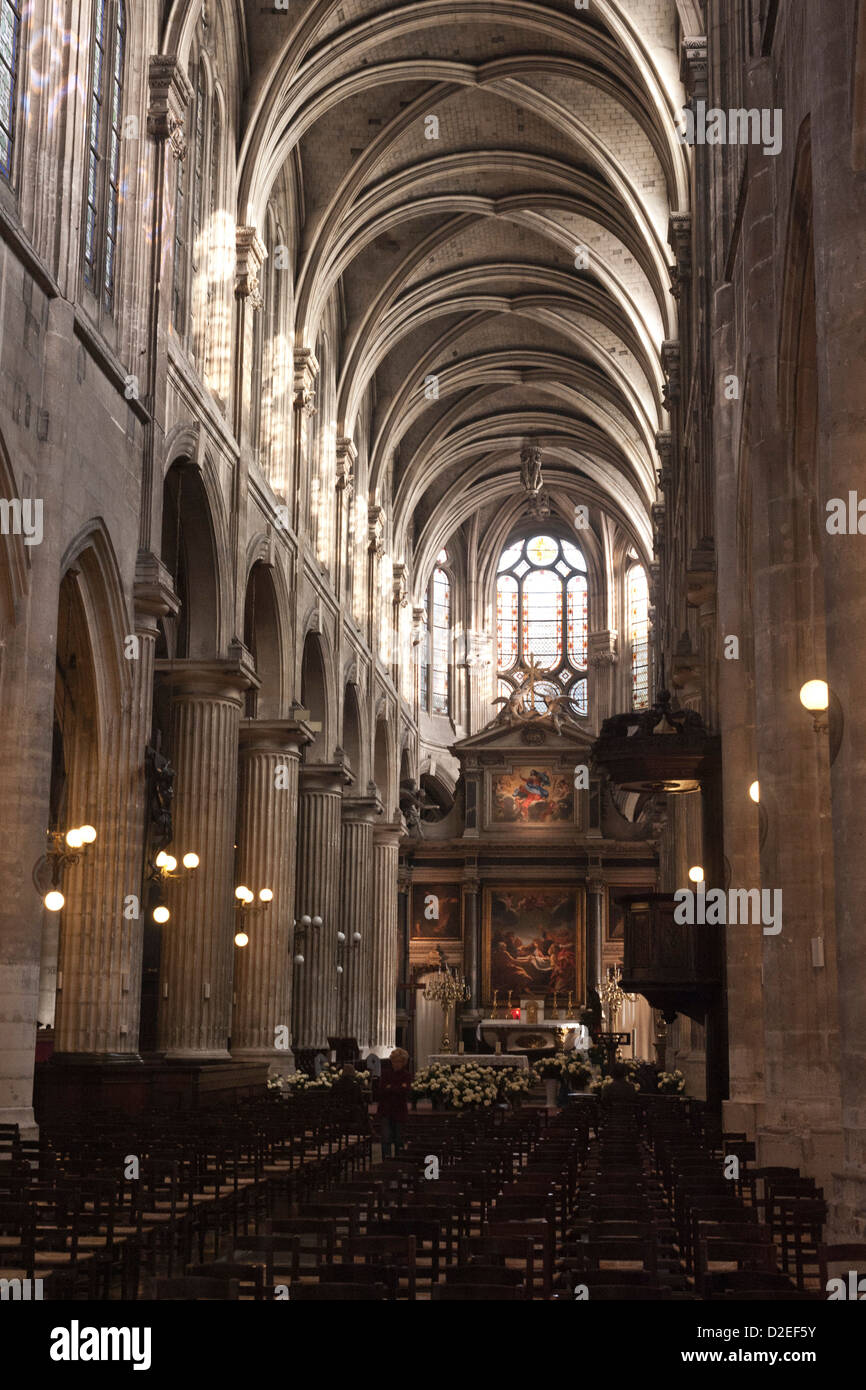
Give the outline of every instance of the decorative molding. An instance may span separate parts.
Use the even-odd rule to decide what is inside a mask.
[[[235,298],[248,300],[254,310],[261,309],[263,302],[259,289],[259,275],[267,255],[267,249],[253,226],[236,226],[236,251]]]
[[[384,532],[386,516],[384,508],[376,503],[368,508],[368,552],[380,560],[384,554]]]
[[[186,73],[176,57],[172,55],[152,55],[149,60],[148,74],[149,100],[147,119],[147,128],[149,136],[156,141],[168,141],[175,159],[181,160],[185,157],[187,146],[185,130],[185,116],[193,94],[192,86]]]
[[[337,490],[349,494],[354,490],[354,469],[357,458],[357,450],[352,439],[347,437],[339,437],[336,441],[336,480],[335,485]]]
[[[293,401],[295,409],[311,416],[316,411],[316,383],[319,373],[319,365],[313,351],[307,347],[295,350],[294,359]]]
[[[667,340],[662,344],[661,355],[662,366],[666,379],[663,394],[664,403],[668,409],[674,404],[679,402],[681,395],[681,349],[679,340]]]
[[[401,608],[405,608],[408,603],[408,587],[407,582],[408,566],[402,562],[394,562],[392,574],[394,604]]]
[[[658,485],[665,491],[672,483],[672,434],[667,431],[657,431],[655,438],[656,450],[659,456],[661,466],[657,471]]]
[[[708,84],[708,41],[706,35],[682,38],[680,53],[680,76],[689,100],[707,98],[709,89]]]
[[[684,285],[690,280],[692,271],[692,219],[690,213],[673,213],[669,219],[668,242],[675,254],[675,265],[673,269],[673,278],[674,282],[673,293],[675,298],[679,298]]]

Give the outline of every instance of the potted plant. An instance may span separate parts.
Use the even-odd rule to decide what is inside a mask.
[[[678,1069],[671,1072],[663,1071],[658,1078],[658,1092],[666,1095],[679,1095],[685,1090],[685,1075]]]

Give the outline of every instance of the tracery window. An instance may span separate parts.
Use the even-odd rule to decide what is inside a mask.
[[[530,657],[543,669],[545,679],[536,683],[536,708],[542,713],[546,707],[543,697],[568,696],[574,713],[584,718],[588,712],[587,671],[588,620],[586,562],[580,550],[571,543],[548,534],[538,534],[507,546],[500,559],[497,581],[497,638],[499,694],[507,696],[524,681]]]
[[[634,709],[643,709],[649,706],[649,654],[648,635],[649,631],[648,598],[648,585],[645,571],[638,563],[629,568],[627,578],[628,627],[631,652],[632,680],[632,703]]]
[[[446,552],[442,550],[437,558],[439,562],[433,572],[428,588],[422,639],[419,699],[422,711],[447,716],[450,712],[451,633],[452,625],[451,582],[449,575],[442,566],[447,558]]]
[[[21,35],[21,8],[19,0],[0,0],[0,172],[8,180],[12,175],[17,113],[19,50]]]
[[[96,294],[101,294],[107,311],[113,310],[120,197],[120,158],[126,23],[125,0],[96,0],[91,58],[91,76],[88,124],[87,182],[85,205],[83,262],[85,283]]]

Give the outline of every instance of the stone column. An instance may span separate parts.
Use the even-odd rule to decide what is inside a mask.
[[[588,880],[586,886],[586,949],[585,972],[585,995],[588,1003],[590,989],[598,990],[603,974],[602,958],[603,954],[604,924],[606,885],[603,879],[594,878]]]
[[[371,1028],[371,1050],[381,1057],[388,1056],[395,1045],[397,965],[398,961],[397,896],[398,849],[402,826],[393,822],[374,831],[372,890],[372,948],[370,1006]]]
[[[338,954],[344,970],[337,980],[338,1007],[337,1016],[337,1035],[355,1038],[362,1052],[370,1047],[370,1015],[369,1008],[371,961],[371,885],[374,821],[384,813],[378,797],[343,797],[340,880],[341,896],[340,927],[346,938]],[[361,937],[360,943],[355,943],[352,938],[357,931]]]
[[[297,950],[304,956],[304,964],[295,967],[293,1044],[295,1049],[327,1048],[327,1038],[336,1034],[337,1012],[336,935],[338,931],[342,793],[345,777],[342,763],[305,765],[300,770],[299,795],[296,919],[320,917],[323,925],[317,928],[311,926],[296,939]]]
[[[143,932],[142,891],[142,843],[145,830],[145,751],[151,715],[157,616],[176,606],[168,574],[155,557],[140,557],[136,578],[136,631],[127,635],[129,686],[106,753],[84,777],[74,776],[70,781],[87,799],[70,809],[69,824],[93,820],[98,839],[65,873],[66,905],[62,914],[59,947],[55,1023],[55,1055],[58,1060],[137,1061]]]
[[[231,993],[234,914],[234,850],[237,798],[238,735],[245,690],[257,681],[245,651],[227,660],[158,662],[173,691],[171,758],[176,771],[172,850],[179,863],[178,877],[166,881],[165,897],[172,916],[162,931],[160,982],[159,1044],[168,1059],[228,1060],[227,1042],[231,1024]],[[180,861],[186,852],[198,853],[201,865],[192,872],[180,872]]]
[[[237,861],[237,883],[245,885],[257,896],[251,908],[241,912],[235,906],[236,926],[241,925],[250,939],[246,947],[234,949],[234,1011],[232,1033],[232,1056],[237,1060],[268,1060],[273,1071],[288,1072],[294,1069],[289,1042],[291,1031],[292,933],[295,908],[299,749],[312,738],[304,725],[293,720],[247,721],[241,723]],[[274,895],[270,906],[263,909],[258,895],[261,888],[270,888]]]
[[[296,532],[302,529],[303,508],[306,504],[306,497],[302,493],[302,479],[307,480],[307,458],[309,443],[309,424],[316,408],[316,394],[315,387],[319,372],[319,364],[312,350],[308,348],[298,348],[294,355],[294,411],[292,441],[292,474],[286,489],[286,496],[293,499],[293,521]]]
[[[479,920],[478,901],[481,884],[478,876],[465,878],[462,885],[463,901],[465,978],[471,992],[467,1008],[463,1012],[464,1020],[474,1022],[481,1017],[481,1005],[479,997]]]
[[[845,719],[841,747],[830,768],[835,931],[837,959],[843,1153],[833,1178],[830,1239],[866,1240],[866,937],[862,907],[866,898],[866,847],[863,830],[863,788],[866,783],[866,713],[862,685],[866,611],[863,593],[863,534],[833,535],[826,530],[827,505],[834,497],[848,501],[850,491],[864,497],[863,457],[866,446],[866,371],[864,322],[852,301],[852,268],[859,278],[866,196],[862,173],[853,177],[850,126],[851,19],[849,5],[831,0],[828,6],[808,7],[807,25],[812,99],[812,179],[814,194],[815,273],[818,377],[817,511],[824,581],[827,664],[826,679]],[[803,746],[826,777],[828,735],[814,734],[806,711],[797,710]],[[816,996],[828,976],[832,984],[832,941],[824,931],[825,966],[816,966],[806,955],[808,987]],[[799,673],[804,680],[822,672],[809,670]],[[813,921],[808,934],[817,936],[821,928]]]
[[[618,712],[616,693],[617,651],[617,633],[611,630],[605,630],[590,633],[588,639],[588,706],[591,723],[595,729],[600,729],[604,719]],[[626,708],[630,708],[631,702],[629,698]]]

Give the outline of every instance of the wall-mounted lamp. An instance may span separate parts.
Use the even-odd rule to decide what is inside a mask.
[[[65,904],[65,897],[61,889],[63,873],[67,865],[77,863],[85,851],[97,839],[97,831],[92,825],[86,824],[64,832],[48,830],[47,835],[48,846],[46,852],[37,862],[33,871],[33,883],[43,896],[43,905],[49,912],[60,912]]]
[[[152,914],[153,920],[160,925],[167,923],[170,919],[170,911],[162,900],[165,880],[181,879],[184,875],[178,869],[178,862],[176,857],[163,848],[156,855],[148,870],[148,879],[157,885],[159,901]],[[200,866],[200,858],[196,852],[188,851],[182,855],[182,867],[187,872],[192,872]]]
[[[318,932],[324,923],[321,916],[317,914],[313,916],[305,913],[293,922],[293,938],[296,943],[300,937],[301,943],[305,940],[309,931]],[[294,964],[299,965],[305,964],[305,958],[302,952],[298,951],[294,956]]]
[[[829,762],[832,767],[840,748],[844,729],[844,717],[842,707],[838,698],[825,681],[820,679],[811,679],[802,686],[799,693],[799,699],[804,708],[812,714],[814,732],[829,735]]]
[[[693,866],[689,869],[688,876],[691,882],[698,884],[704,882],[704,872],[702,866]]]
[[[756,780],[750,784],[748,792],[750,799],[757,804],[760,802],[760,783]]]

